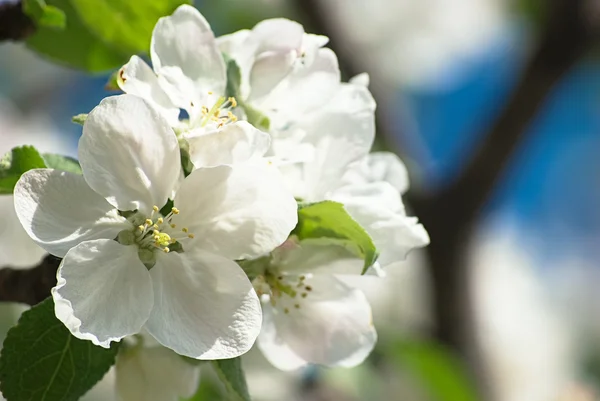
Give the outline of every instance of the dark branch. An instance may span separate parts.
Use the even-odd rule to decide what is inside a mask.
[[[61,259],[48,255],[35,267],[31,269],[18,269],[7,267],[0,269],[0,301],[20,302],[31,305],[35,305],[47,298],[50,294],[51,288],[55,286],[57,281],[56,276],[56,272],[61,260]]]
[[[35,32],[35,26],[33,22],[23,11],[21,1],[15,3],[7,2],[0,4],[0,41],[12,40],[15,41],[23,40]]]
[[[511,97],[480,145],[469,158],[457,181],[433,196],[434,199],[427,202],[437,210],[441,206],[454,217],[456,223],[464,225],[470,224],[489,197],[500,176],[530,125],[557,82],[588,52],[597,41],[600,30],[600,22],[589,18],[586,12],[587,0],[548,0],[550,11],[538,45]],[[430,210],[421,209],[416,212],[428,214]],[[420,207],[423,202],[417,201],[415,207]]]

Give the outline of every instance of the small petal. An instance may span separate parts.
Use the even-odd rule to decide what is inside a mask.
[[[407,193],[409,186],[409,179],[408,172],[403,162],[394,154],[390,152],[374,152],[369,154],[366,158],[354,164],[347,172],[343,178],[343,181],[351,185],[356,184],[366,184],[384,181],[389,183],[401,194]]]
[[[174,205],[182,211],[173,219],[177,225],[186,225],[198,240],[198,246],[215,253],[235,260],[256,257],[271,251],[286,240],[289,234],[297,223],[297,202],[286,188],[276,167],[261,163],[243,163],[230,166],[221,166],[197,169],[184,180],[174,200]]]
[[[71,248],[84,241],[103,238],[111,239],[116,237],[119,232],[132,226],[124,218],[118,215],[118,211],[102,197],[93,191],[86,182],[83,176],[58,170],[46,169],[34,169],[23,174],[14,189],[15,210],[24,229],[37,244],[53,255],[63,257]]]
[[[318,51],[312,64],[307,66],[299,65],[296,71],[289,74],[284,81],[266,96],[259,98],[251,96],[249,100],[256,107],[268,113],[272,118],[271,122],[274,128],[280,128],[291,120],[297,120],[305,117],[306,113],[319,109],[329,102],[339,88],[340,74],[337,58],[330,49],[323,48]]]
[[[211,167],[226,164],[232,164],[244,162],[262,157],[266,153],[270,146],[270,136],[254,127],[246,121],[240,121],[235,123],[229,124],[218,130],[208,133],[201,132],[197,134],[193,131],[186,135],[185,137],[189,145],[189,151],[191,159],[196,167]]]
[[[296,51],[288,51],[286,52],[269,52],[259,55],[255,60],[250,71],[249,80],[251,91],[250,96],[254,98],[260,98],[266,96],[292,71],[292,68],[298,57]]]
[[[140,57],[134,55],[126,65],[120,70],[118,82],[120,88],[126,93],[142,97],[156,107],[172,126],[176,126],[178,122],[178,118],[181,110],[173,104],[170,99],[160,86],[155,73]]]
[[[151,347],[140,345],[133,348],[121,350],[117,356],[116,365],[116,392],[120,401],[177,401],[181,399],[191,397],[197,388],[199,377],[199,367],[186,362],[182,357],[169,349],[161,346]]]
[[[369,354],[373,348],[377,338],[372,322],[371,309],[367,300],[363,293],[346,285],[341,281],[332,276],[315,276],[304,281],[313,290],[304,298],[290,298],[285,295],[277,300],[275,309],[269,304],[263,304],[264,314],[263,329],[258,340],[258,346],[270,362],[281,369],[289,368],[301,360],[319,365],[350,367],[360,364]],[[285,358],[281,361],[278,352],[282,350],[282,343],[299,358],[295,359]]]
[[[200,96],[207,91],[212,91],[219,94],[224,94],[226,82],[226,67],[213,33],[208,23],[198,10],[188,5],[182,5],[170,16],[160,18],[153,31],[151,43],[151,56],[154,69],[158,75],[167,77],[165,83],[173,88],[167,92],[178,98],[172,100],[178,102],[178,106],[187,109],[190,102],[198,101]]]
[[[286,52],[292,50],[300,50],[304,34],[304,29],[299,23],[283,18],[274,18],[259,22],[252,30],[252,38],[260,45],[256,50],[257,54],[264,52]]]
[[[383,268],[395,262],[404,260],[411,250],[429,245],[429,237],[424,227],[419,223],[417,217],[407,217],[402,206],[386,207],[386,203],[377,198],[348,197],[343,203],[348,212],[368,233],[371,237],[380,254],[378,261]],[[396,191],[390,184],[381,182],[377,186],[388,186],[392,189],[386,192]]]
[[[155,296],[154,307],[146,326],[147,330],[163,345],[170,348],[179,354],[198,359],[220,359],[236,357],[248,351],[254,342],[260,330],[261,318],[260,302],[244,272],[235,262],[191,246],[182,253],[159,254],[156,265],[149,271],[154,284]]]
[[[79,143],[79,157],[85,179],[93,190],[106,198],[109,202],[120,210],[126,211],[138,209],[144,212],[150,212],[155,204],[161,208],[171,196],[181,174],[179,145],[176,137],[168,122],[146,101],[134,95],[119,95],[105,98],[88,116],[83,128],[83,134]]]
[[[272,252],[273,258],[272,263],[288,274],[306,274],[310,273],[315,274],[355,274],[360,275],[363,269],[364,264],[362,259],[358,258],[349,250],[345,248],[341,242],[331,238],[306,239],[298,242],[291,237],[283,245],[277,248]]]
[[[151,279],[146,268],[139,260],[137,247],[122,245],[112,240],[101,239],[81,243],[68,252],[62,262],[57,273],[58,284],[52,290],[57,318],[62,321],[75,337],[92,341],[96,345],[108,348],[112,341],[118,341],[126,336],[138,333],[148,318],[153,304],[153,292]]]

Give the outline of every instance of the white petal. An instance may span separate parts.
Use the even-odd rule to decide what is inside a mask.
[[[169,94],[174,93],[189,103],[198,100],[200,95],[208,91],[212,91],[218,94],[224,94],[226,82],[226,67],[213,33],[208,23],[198,10],[188,5],[182,5],[170,16],[160,18],[153,31],[151,43],[151,57],[154,68],[159,76],[165,76],[172,89]],[[186,104],[177,104],[183,108],[187,108]]]
[[[220,36],[216,40],[220,50],[222,52],[237,60],[241,53],[245,52],[246,48],[244,46],[250,35],[251,31],[247,29],[242,30],[229,34]],[[239,67],[243,69],[243,66],[238,63]],[[252,49],[252,53],[255,51]]]
[[[275,334],[268,328],[259,336],[258,345],[269,361],[280,368],[278,352],[283,344],[301,360],[320,365],[351,367],[360,364],[369,354],[373,348],[377,338],[372,322],[371,309],[363,293],[347,286],[333,276],[315,276],[304,281],[313,288],[306,298],[291,298],[285,295],[276,301],[276,307],[271,310],[271,317],[266,310],[271,304],[265,305],[265,326],[270,324],[274,325]]]
[[[14,197],[10,195],[0,196],[0,268],[7,266],[15,268],[30,268],[35,266],[42,258],[46,253],[43,249],[34,242],[23,228],[17,216],[14,206]]]
[[[305,273],[320,274],[355,274],[360,275],[364,265],[363,260],[355,256],[338,241],[326,238],[314,239],[307,239],[298,242],[293,236],[272,252],[273,259],[272,263],[278,266],[283,273],[300,275]]]
[[[112,240],[101,239],[83,242],[69,251],[63,260],[57,273],[58,284],[52,290],[57,318],[62,321],[75,337],[92,341],[96,345],[108,348],[111,342],[139,332],[150,314],[153,303],[152,281],[146,268],[139,260],[136,246],[124,246]]]
[[[288,123],[290,120],[303,118],[307,112],[317,110],[329,102],[339,88],[340,74],[336,55],[329,49],[323,48],[318,51],[313,63],[307,66],[297,65],[297,70],[288,75],[285,80],[266,96],[262,98],[256,98],[252,96],[249,100],[254,103],[256,107],[268,113],[272,118],[271,123],[277,128]]]
[[[119,87],[126,93],[142,97],[156,107],[172,126],[177,125],[180,109],[173,104],[170,99],[160,86],[155,73],[142,59],[134,55],[126,65],[121,68],[118,81]]]
[[[281,370],[286,371],[296,370],[309,364],[309,362],[299,357],[279,335],[277,327],[274,320],[274,314],[273,307],[268,303],[263,303],[263,321],[262,328],[257,341],[258,347],[272,365]]]
[[[118,209],[125,211],[139,209],[144,212],[150,212],[154,204],[161,208],[171,196],[174,188],[180,176],[180,152],[177,139],[168,122],[151,106],[139,97],[131,95],[106,97],[87,117],[79,144],[79,157],[84,176],[91,188],[103,196]]]
[[[14,190],[15,211],[24,229],[35,242],[51,254],[62,257],[73,247],[84,241],[103,238],[114,239],[120,231],[131,227],[124,217],[118,215],[118,211],[103,198],[92,190],[85,181],[83,176],[58,170],[46,169],[36,169],[29,171],[22,175]]]
[[[197,387],[199,378],[199,367],[186,362],[181,356],[162,346],[148,347],[142,345],[133,348],[121,350],[117,356],[116,365],[116,390],[119,401],[178,401],[182,398],[187,398],[193,395]]]
[[[390,183],[394,188],[402,194],[406,193],[409,188],[409,179],[408,172],[403,162],[394,154],[390,152],[375,152],[369,154],[366,158],[356,163],[348,171],[343,178],[344,182],[351,184],[372,183],[382,181]]]
[[[405,215],[404,210],[394,211],[374,202],[370,202],[357,198],[347,200],[344,205],[349,214],[369,233],[380,254],[378,262],[384,267],[398,261],[404,260],[412,249],[423,247],[429,244],[429,237],[426,230],[418,221],[417,217],[409,217]]]
[[[250,96],[254,98],[260,98],[269,94],[292,70],[292,68],[298,56],[295,51],[289,51],[285,52],[269,52],[259,55],[256,59],[251,69],[249,77],[249,82],[251,90]]]
[[[207,250],[232,259],[239,259],[256,257],[271,251],[286,240],[289,234],[297,223],[297,202],[286,188],[276,167],[261,163],[243,163],[230,166],[221,166],[197,169],[185,179],[174,200],[175,205],[182,212],[173,219],[178,226],[186,225],[197,238],[198,245]]]
[[[283,18],[274,18],[262,21],[256,25],[252,30],[252,38],[260,45],[256,50],[257,53],[272,51],[277,52],[283,51],[286,52],[292,50],[300,50],[304,34],[304,29],[299,23]]]
[[[182,355],[199,359],[219,359],[236,357],[248,351],[254,342],[259,332],[262,319],[259,300],[248,278],[239,266],[232,261],[184,244],[185,252],[164,254],[159,255],[156,265],[150,271],[153,280],[155,292],[154,308],[148,321],[146,328],[160,343]]]
[[[270,146],[270,136],[254,127],[246,121],[238,121],[238,122],[226,125],[219,130],[208,133],[201,132],[197,133],[193,131],[186,135],[185,138],[189,145],[189,151],[191,159],[196,167],[209,167],[226,164],[234,164],[260,158],[266,153]]]

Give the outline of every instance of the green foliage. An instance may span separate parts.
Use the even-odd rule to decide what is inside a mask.
[[[77,124],[82,125],[84,124],[86,119],[87,119],[88,114],[86,113],[82,113],[72,117],[71,120],[72,122]]]
[[[47,5],[44,0],[25,0],[23,3],[23,11],[30,17],[39,28],[41,26],[56,29],[64,29],[66,25],[66,17],[63,11],[53,6]]]
[[[180,4],[191,4],[191,0],[108,0],[100,1],[78,0],[70,0],[72,4],[91,33],[108,44],[126,53],[148,52],[152,31],[158,19],[163,16],[170,15]]]
[[[389,348],[390,357],[401,368],[411,373],[422,385],[425,390],[429,392],[433,400],[438,401],[477,401],[477,396],[463,366],[458,358],[447,349],[437,343],[422,341],[402,341]]]
[[[231,59],[227,54],[223,54],[226,64],[227,79],[226,92],[226,97],[240,97],[241,73],[240,69],[235,60]]]
[[[79,163],[76,159],[66,156],[56,154],[46,153],[42,155],[47,167],[60,170],[78,174],[82,174],[81,167]]]
[[[330,201],[324,201],[305,205],[300,205],[298,213],[298,224],[292,233],[298,236],[299,240],[308,239],[327,239],[345,247],[364,260],[363,274],[377,259],[377,250],[371,238],[368,234],[347,212],[341,203]]]
[[[0,194],[12,194],[15,185],[23,173],[31,169],[47,167],[44,160],[38,151],[32,146],[21,146],[13,149],[2,157],[0,160]]]
[[[225,386],[228,394],[228,399],[232,401],[251,401],[241,363],[241,357],[236,357],[238,358],[218,360],[213,361],[213,366],[219,377]]]
[[[53,300],[49,298],[23,313],[17,325],[10,330],[5,340],[0,358],[0,388],[5,398],[9,401],[76,401],[99,381],[114,363],[118,347],[118,342],[109,349],[94,346],[90,341],[80,340],[73,337],[62,323],[55,317]]]
[[[245,111],[248,122],[257,128],[268,132],[270,128],[270,122],[269,118],[257,110],[245,103],[241,97],[240,87],[241,83],[241,72],[239,67],[236,62],[227,55],[223,54],[227,67],[227,74],[226,97],[235,97],[239,104],[243,109]]]
[[[113,0],[92,2],[88,0],[48,0],[49,5],[41,10],[47,10],[50,6],[51,13],[60,12],[66,19],[61,30],[56,29],[56,24],[38,24],[37,32],[27,40],[28,46],[58,63],[96,73],[102,72],[119,67],[124,64],[133,53],[142,53],[148,51],[153,27],[160,17],[171,14],[178,5],[191,2],[187,0],[131,0],[127,1]],[[29,9],[39,10],[43,0],[28,0]],[[56,16],[51,21],[57,22]]]

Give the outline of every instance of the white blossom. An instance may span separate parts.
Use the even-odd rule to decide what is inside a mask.
[[[126,345],[120,351],[117,357],[115,367],[115,382],[117,401],[178,401],[183,398],[191,397],[198,387],[200,371],[199,366],[192,365],[179,355],[168,349],[157,344],[152,343],[152,339],[143,338],[138,336],[124,339]]]
[[[50,169],[31,170],[22,176],[15,189],[15,207],[20,220],[28,234],[48,252],[64,258],[57,273],[58,283],[52,292],[58,317],[76,337],[89,340],[104,347],[144,328],[160,343],[180,354],[199,359],[231,358],[246,352],[252,345],[260,328],[261,316],[259,302],[246,275],[233,260],[256,257],[270,251],[285,240],[297,221],[295,200],[284,188],[275,168],[266,164],[246,162],[231,166],[200,167],[181,182],[180,152],[177,139],[167,121],[150,105],[136,96],[122,95],[104,99],[87,117],[79,145],[79,158],[83,172],[83,176]],[[170,197],[174,206],[164,216],[160,211]]]
[[[196,8],[183,4],[170,16],[161,18],[157,23],[152,34],[151,49],[152,69],[139,56],[133,56],[130,60],[119,72],[118,84],[124,92],[144,98],[160,111],[181,138],[188,144],[192,163],[206,167],[209,159],[205,158],[218,148],[234,146],[233,157],[245,156],[254,151],[262,152],[260,156],[269,148],[269,136],[246,122],[239,121],[234,112],[238,106],[236,98],[226,96],[227,75],[226,66],[211,29],[208,23]],[[189,117],[184,122],[179,119],[180,109],[185,110]],[[217,154],[224,154],[217,149]],[[223,164],[215,162],[211,165]]]
[[[389,153],[369,153],[374,139],[375,128],[374,121],[375,102],[365,86],[351,82],[340,86],[333,100],[324,108],[308,115],[289,129],[303,132],[292,140],[274,135],[272,150],[283,159],[288,158],[295,145],[309,146],[312,150],[311,156],[302,162],[289,164],[281,167],[289,186],[296,196],[306,202],[316,202],[324,200],[331,200],[341,202],[349,213],[371,236],[380,254],[376,267],[384,267],[404,259],[410,250],[427,245],[430,241],[427,233],[416,217],[407,217],[401,196],[408,188],[408,177],[406,169],[397,156]]]
[[[283,245],[274,251],[268,264],[253,282],[263,304],[263,325],[257,344],[267,359],[276,367],[283,370],[294,370],[311,363],[329,366],[351,367],[362,363],[374,347],[377,337],[372,321],[371,308],[363,293],[346,285],[337,275],[360,274],[360,270],[353,271],[354,264],[346,262],[355,258],[343,248],[333,245],[326,245],[310,240],[299,242],[293,236]]]

